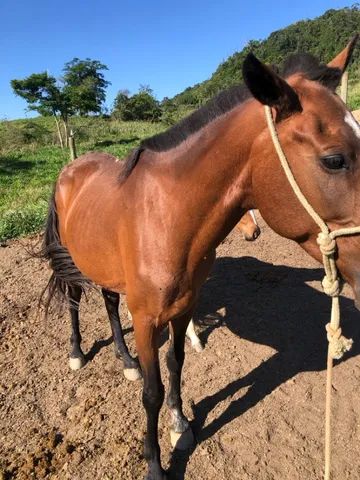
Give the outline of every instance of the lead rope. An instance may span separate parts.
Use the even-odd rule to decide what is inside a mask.
[[[359,234],[360,232],[360,227],[355,227],[339,229],[331,232],[325,222],[316,212],[309,203],[300,189],[294,177],[280,143],[274,123],[270,106],[265,106],[265,111],[266,119],[273,143],[287,178],[294,192],[301,204],[319,227],[321,231],[318,235],[317,240],[322,255],[325,274],[322,283],[324,293],[332,298],[331,321],[326,326],[328,344],[327,367],[326,395],[325,418],[325,467],[324,480],[330,480],[331,452],[331,399],[332,381],[333,359],[341,359],[345,352],[350,350],[353,343],[353,339],[348,339],[343,336],[340,326],[340,317],[339,296],[341,289],[340,282],[335,261],[335,254],[337,249],[336,238],[341,236]]]

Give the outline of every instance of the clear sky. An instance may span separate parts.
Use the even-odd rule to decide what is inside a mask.
[[[219,64],[234,52],[242,49],[250,39],[265,39],[270,33],[302,19],[315,18],[331,8],[340,8],[353,5],[354,1],[336,0],[267,1],[263,0],[244,1],[240,0],[166,0],[0,0],[0,55],[1,59],[0,80],[0,119],[25,117],[26,103],[22,99],[15,97],[9,84],[10,80],[47,70],[54,76],[59,76],[64,63],[75,57],[100,60],[110,68],[105,77],[113,84],[108,88],[106,105],[111,106],[118,89],[129,89],[131,93],[136,93],[140,84],[149,84],[158,98],[170,97],[187,87],[209,78]]]

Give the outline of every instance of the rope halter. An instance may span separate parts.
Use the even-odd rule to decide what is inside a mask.
[[[330,453],[331,433],[330,425],[332,376],[333,359],[341,359],[345,352],[350,350],[353,343],[352,339],[348,339],[343,336],[340,326],[340,316],[339,297],[341,290],[341,286],[335,261],[335,255],[337,251],[336,238],[342,236],[360,234],[360,227],[355,227],[339,229],[331,232],[326,224],[309,203],[298,185],[290,168],[289,164],[281,146],[275,126],[270,106],[265,106],[265,114],[267,123],[275,149],[287,178],[298,200],[320,229],[317,240],[322,256],[325,275],[322,281],[322,286],[325,294],[332,298],[331,320],[326,326],[328,345],[327,375],[325,419],[325,469],[324,480],[330,480],[331,451]]]

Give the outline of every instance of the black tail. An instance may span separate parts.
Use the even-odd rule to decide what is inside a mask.
[[[74,263],[67,249],[61,245],[58,224],[58,217],[55,200],[55,191],[53,193],[49,203],[49,208],[41,250],[37,253],[37,257],[48,261],[53,272],[49,280],[40,297],[40,304],[44,305],[46,314],[47,315],[50,304],[54,298],[61,305],[68,305],[71,300],[69,296],[69,289],[73,287],[80,288],[83,292],[88,287],[93,286],[90,280],[84,277]]]

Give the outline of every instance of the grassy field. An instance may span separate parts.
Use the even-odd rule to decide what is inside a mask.
[[[69,162],[69,149],[62,150],[58,144],[55,125],[52,118],[39,117],[35,119],[31,119],[0,122],[0,242],[5,240],[38,231],[43,226],[46,215],[48,199],[54,182],[61,168]],[[138,122],[124,122],[116,120],[91,117],[93,118],[72,118],[71,125],[75,132],[78,155],[91,150],[106,151],[122,158],[143,139],[164,130],[166,126],[160,123]],[[351,109],[360,108],[360,83],[353,84],[349,83],[349,105]]]
[[[69,153],[67,149],[62,150],[57,144],[55,129],[52,118],[38,118],[33,120],[19,120],[11,122],[4,121],[0,123],[0,241],[35,232],[42,228],[46,216],[48,199],[52,190],[52,186],[61,168],[69,162]],[[76,133],[78,155],[90,150],[106,151],[122,158],[144,138],[152,135],[164,129],[163,124],[154,124],[146,122],[124,122],[98,118],[77,118],[71,123]]]

